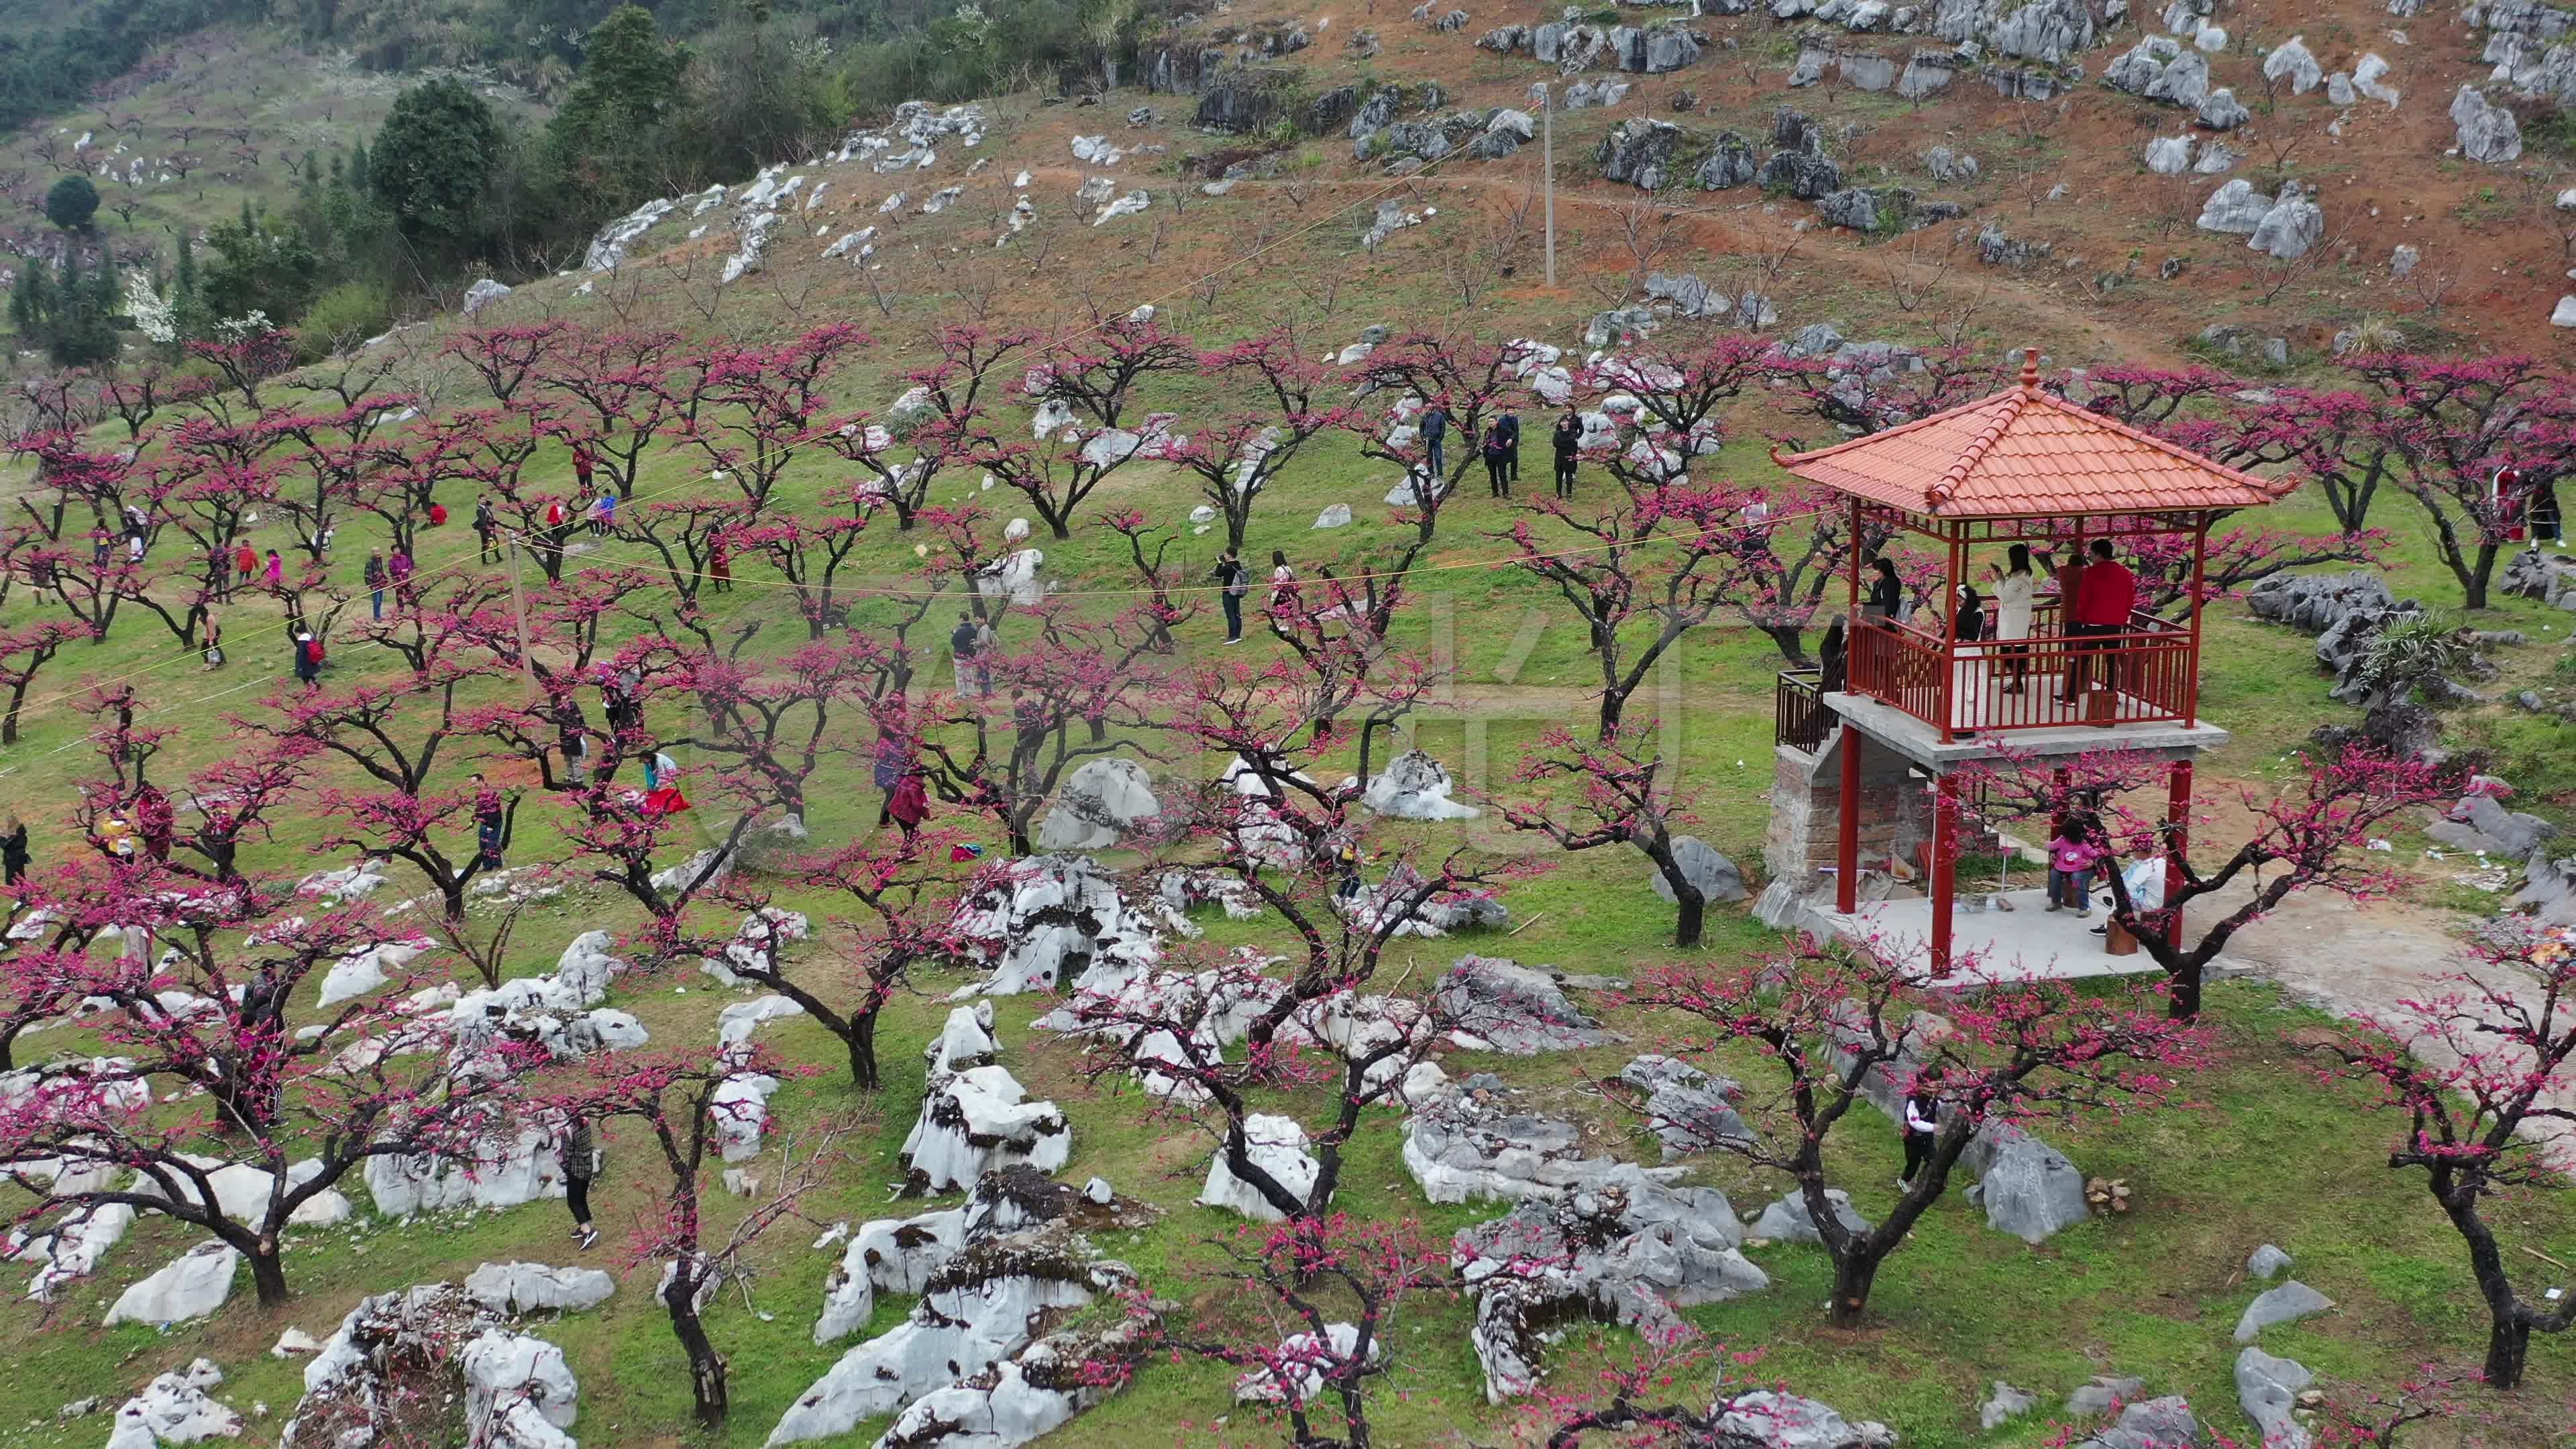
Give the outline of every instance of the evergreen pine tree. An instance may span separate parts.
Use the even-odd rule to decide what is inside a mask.
[[[45,272],[41,263],[29,260],[19,272],[14,283],[9,306],[10,321],[22,344],[32,345],[38,342],[43,319]]]
[[[349,186],[354,193],[364,197],[369,191],[369,157],[363,141],[353,142],[349,157],[348,170]]]

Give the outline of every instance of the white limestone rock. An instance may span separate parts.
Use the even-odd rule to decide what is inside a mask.
[[[2248,247],[2279,259],[2293,259],[2303,256],[2325,238],[2325,221],[2322,209],[2294,186],[2287,186],[2249,236]]]
[[[1309,1139],[1301,1125],[1292,1118],[1258,1113],[1245,1117],[1245,1154],[1254,1166],[1269,1174],[1284,1189],[1301,1200],[1310,1194],[1320,1173],[1320,1164],[1308,1153]],[[1211,1161],[1198,1204],[1228,1210],[1257,1222],[1283,1222],[1286,1216],[1230,1169],[1224,1147],[1220,1145]]]
[[[768,1117],[767,1101],[780,1085],[776,1078],[760,1073],[742,1073],[726,1079],[716,1087],[710,1107],[724,1163],[737,1164],[757,1157]]]
[[[1162,813],[1144,766],[1131,759],[1112,757],[1087,761],[1073,770],[1041,823],[1035,842],[1041,851],[1086,850],[1115,847],[1127,832],[1148,824]]]
[[[465,1292],[497,1313],[513,1317],[539,1311],[577,1311],[596,1306],[614,1295],[615,1281],[609,1273],[596,1269],[515,1262],[482,1264],[464,1280]]]
[[[751,1000],[729,1003],[718,1013],[718,1044],[724,1047],[734,1047],[747,1042],[759,1026],[771,1021],[804,1015],[805,1008],[786,997],[772,993]]]
[[[222,1242],[212,1240],[198,1245],[121,1294],[102,1321],[107,1327],[128,1321],[160,1326],[195,1320],[212,1314],[227,1300],[243,1254]]]
[[[932,1075],[949,1074],[991,1064],[1002,1050],[994,1033],[994,1008],[990,999],[952,1008],[940,1032],[923,1051]]]
[[[2210,194],[2196,223],[2200,230],[2251,236],[2274,207],[2274,197],[2255,190],[2252,181],[2236,178],[2223,183]]]
[[[551,1134],[541,1125],[530,1123],[491,1134],[476,1144],[474,1159],[423,1156],[369,1156],[361,1171],[379,1215],[406,1218],[419,1212],[468,1207],[494,1209],[512,1207],[546,1197],[562,1198],[566,1192]]]
[[[531,1411],[546,1424],[558,1430],[571,1428],[577,1417],[578,1387],[560,1348],[544,1340],[494,1327],[473,1338],[456,1356],[465,1383],[468,1425],[479,1444],[499,1437],[495,1429]]]
[[[2290,95],[2300,95],[2320,84],[2324,77],[2322,67],[2314,55],[2304,44],[2301,36],[2294,37],[2273,48],[2265,58],[2261,72],[2268,81],[2286,81]]]
[[[1665,1342],[1690,1332],[1675,1310],[1734,1298],[1766,1289],[1769,1278],[1738,1251],[1745,1233],[1723,1194],[1708,1188],[1670,1189],[1632,1178],[1605,1178],[1552,1201],[1524,1200],[1504,1217],[1460,1231],[1452,1241],[1452,1263],[1477,1306],[1470,1341],[1484,1370],[1490,1404],[1532,1392],[1540,1381],[1542,1347],[1568,1317],[1618,1323]]]
[[[962,955],[991,964],[993,976],[972,990],[992,996],[1112,985],[1150,969],[1160,957],[1160,934],[1152,920],[1125,898],[1116,879],[1087,856],[1042,855],[998,864],[980,871],[961,898],[949,923],[950,935],[962,943]]]
[[[159,1374],[140,1394],[120,1407],[112,1423],[109,1449],[151,1449],[155,1445],[186,1445],[217,1437],[239,1438],[244,1426],[240,1414],[210,1398],[206,1391],[222,1383],[223,1375],[212,1361],[199,1357],[184,1370]]]
[[[2464,84],[2456,94],[2448,113],[2455,126],[2459,151],[2467,160],[2500,166],[2518,159],[2522,152],[2522,139],[2518,123],[2512,112],[2487,100],[2479,89]]]
[[[892,1414],[951,1385],[974,1382],[1030,1344],[1048,1318],[1082,1308],[1133,1281],[1124,1265],[1092,1258],[1080,1238],[1058,1224],[997,1237],[962,1249],[933,1272],[906,1322],[852,1349],[795,1401],[766,1440],[771,1447],[847,1434],[863,1420]]]
[[[1236,1404],[1306,1404],[1320,1392],[1328,1372],[1351,1362],[1358,1351],[1358,1327],[1346,1322],[1327,1323],[1322,1338],[1310,1332],[1295,1333],[1282,1340],[1273,1354],[1272,1365],[1253,1368],[1238,1376],[1233,1390]],[[1383,1360],[1383,1345],[1372,1340],[1366,1358],[1372,1365]]]
[[[1051,1433],[1110,1392],[1089,1382],[1079,1366],[1120,1357],[1118,1341],[1133,1336],[1124,1324],[1103,1334],[1068,1332],[1041,1339],[984,1372],[924,1395],[901,1413],[878,1444],[883,1449],[1013,1449]]]
[[[1435,758],[1416,748],[1397,755],[1380,774],[1371,779],[1362,795],[1362,805],[1381,817],[1427,822],[1478,818],[1479,809],[1450,799],[1455,782]]]
[[[909,1192],[944,1192],[972,1185],[988,1170],[1023,1162],[1049,1173],[1061,1170],[1069,1156],[1072,1137],[1069,1122],[1052,1101],[1028,1101],[1019,1082],[1003,1066],[975,1067],[931,1083],[918,1120],[902,1147]]]

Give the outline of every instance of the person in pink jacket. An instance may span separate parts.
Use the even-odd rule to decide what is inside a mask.
[[[2062,906],[2073,909],[2080,919],[2089,915],[2088,883],[2106,851],[2096,842],[2097,831],[2078,815],[2071,813],[2058,816],[2048,846],[2049,856],[2047,912],[2056,912]]]

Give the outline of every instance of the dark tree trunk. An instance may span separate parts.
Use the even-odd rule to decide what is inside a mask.
[[[1802,627],[1791,625],[1760,625],[1761,631],[1770,638],[1790,667],[1803,669],[1812,666],[1813,662],[1804,649],[1804,631]]]
[[[1675,948],[1684,949],[1696,947],[1701,943],[1706,903],[1703,893],[1694,886],[1683,880],[1671,880],[1678,900],[1678,912],[1675,940]]]
[[[210,1089],[218,1108],[218,1128],[226,1132],[240,1130],[263,1135],[276,1126],[278,1114],[277,1089],[273,1082],[255,1080],[248,1082],[230,1076]]]
[[[876,1013],[872,1010],[852,1018],[845,1038],[854,1085],[858,1090],[869,1092],[880,1090],[882,1086],[874,1048]]]
[[[1863,1321],[1868,1298],[1884,1256],[1880,1252],[1856,1246],[1837,1260],[1832,1296],[1829,1303],[1829,1324],[1841,1328],[1857,1327]]]
[[[290,1298],[278,1242],[274,1237],[263,1237],[246,1253],[252,1273],[258,1302],[264,1307],[275,1307],[283,1304]]]
[[[2189,1022],[2197,1019],[2202,1006],[2203,972],[2199,965],[2192,965],[2169,971],[2168,1020]]]
[[[2514,1317],[2500,1318],[2492,1327],[2484,1367],[2484,1377],[2489,1387],[2499,1390],[2511,1390],[2520,1386],[2525,1371],[2531,1328]]]
[[[729,1410],[727,1367],[708,1337],[693,1303],[698,1284],[694,1274],[684,1272],[674,1281],[666,1298],[673,1329],[689,1362],[696,1419],[702,1427],[712,1430],[721,1427]]]

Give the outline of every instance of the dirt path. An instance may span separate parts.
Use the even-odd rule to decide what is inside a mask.
[[[2459,939],[2445,931],[2443,920],[2425,909],[2387,901],[2358,903],[2328,892],[2310,891],[2292,895],[2279,910],[2237,935],[2224,959],[2254,977],[2278,982],[2294,997],[2341,1017],[2399,1020],[2401,1002],[2441,995],[2445,979],[2464,970]],[[2525,1130],[2563,1171],[2576,1172],[2576,1125],[2550,1121]],[[2444,1045],[2419,1039],[2418,1050],[2427,1060],[2447,1066],[2457,1059]],[[2554,1105],[2576,1112],[2576,1087],[2551,1094]],[[2519,986],[2499,972],[2481,968],[2478,976],[2492,983]]]

